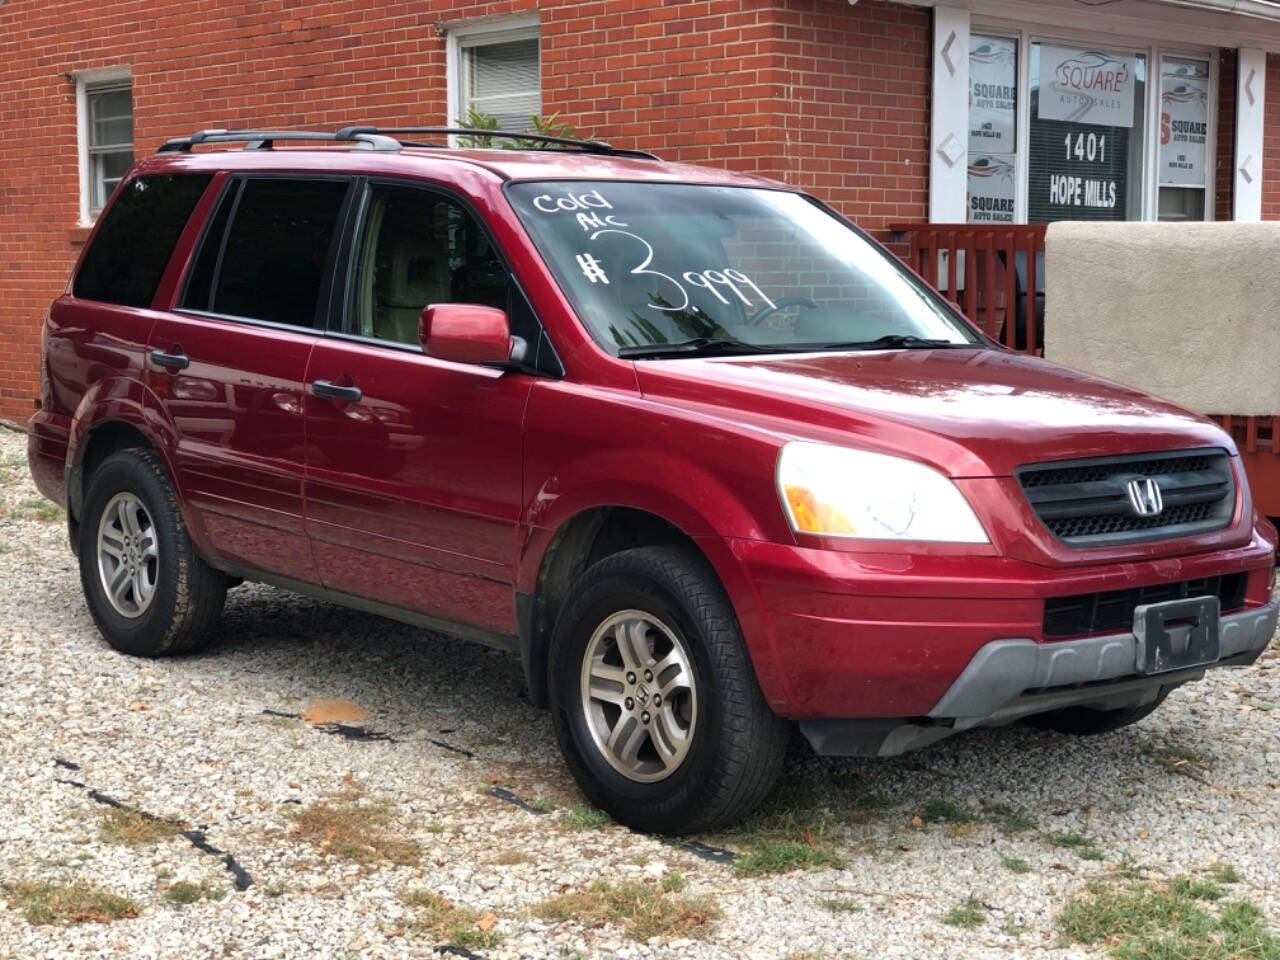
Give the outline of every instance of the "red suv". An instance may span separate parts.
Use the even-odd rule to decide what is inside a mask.
[[[818,201],[773,181],[674,164],[589,141],[548,141],[541,150],[457,149],[402,139],[449,132],[364,128],[330,134],[208,131],[168,143],[125,177],[44,326],[42,399],[30,426],[30,465],[42,493],[66,506],[89,609],[112,647],[142,657],[192,651],[212,637],[226,590],[242,580],[262,581],[519,653],[533,700],[551,708],[561,751],[583,791],[618,820],[645,830],[698,831],[744,816],[775,782],[793,722],[822,755],[894,755],[975,726],[1023,720],[1070,734],[1100,733],[1133,723],[1209,667],[1251,663],[1273,637],[1275,528],[1255,513],[1233,441],[1212,423],[1149,396],[998,347],[886,251]],[[195,144],[250,141],[245,150],[192,152]],[[284,139],[331,141],[280,149]]]

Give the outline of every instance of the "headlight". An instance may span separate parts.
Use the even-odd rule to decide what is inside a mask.
[[[975,543],[989,543],[986,533],[965,498],[950,480],[930,467],[911,460],[812,442],[789,442],[780,453],[777,472],[779,495],[795,532],[853,538]]]

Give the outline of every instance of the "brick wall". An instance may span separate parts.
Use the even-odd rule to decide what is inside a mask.
[[[70,71],[123,64],[132,67],[137,153],[148,153],[166,138],[203,127],[308,126],[331,128],[354,122],[393,124],[446,123],[446,42],[436,23],[540,11],[544,114],[556,111],[591,135],[657,151],[668,159],[715,164],[797,181],[876,231],[891,219],[921,219],[927,212],[928,12],[879,0],[866,0],[852,7],[844,0],[505,0],[499,2],[336,0],[210,0],[197,4],[107,4],[94,0],[7,0],[0,8],[0,141],[0,417],[22,421],[30,414],[37,388],[40,319],[60,291],[79,248],[75,90]]]
[[[1280,55],[1270,54],[1267,60],[1267,75],[1265,100],[1262,217],[1268,220],[1280,220]]]
[[[1233,216],[1233,206],[1236,97],[1238,55],[1235,49],[1220,49],[1219,54],[1219,74],[1215,184],[1215,197],[1214,220],[1231,220]]]

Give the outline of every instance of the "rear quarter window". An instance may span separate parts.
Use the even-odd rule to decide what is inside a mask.
[[[140,177],[127,183],[106,212],[74,280],[72,293],[79,298],[133,307],[150,306],[174,247],[200,198],[212,179],[211,175],[177,174]]]

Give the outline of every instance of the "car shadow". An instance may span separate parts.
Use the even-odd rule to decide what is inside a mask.
[[[217,643],[199,658],[217,675],[217,660],[225,660],[230,672],[252,671],[267,693],[261,709],[297,712],[314,698],[343,697],[370,711],[369,728],[398,739],[432,744],[470,754],[504,782],[525,780],[537,792],[576,793],[570,775],[559,759],[549,714],[529,703],[518,656],[262,585],[247,585],[230,592]],[[994,817],[1025,810],[1041,818],[1067,817],[1096,808],[1119,812],[1129,808],[1145,782],[1170,774],[1157,760],[1161,745],[1177,741],[1179,733],[1164,716],[1168,705],[1138,726],[1098,737],[1070,737],[1018,725],[968,731],[908,754],[885,758],[827,758],[815,756],[796,735],[779,792],[770,801],[804,815],[840,806],[845,815],[871,821],[892,811],[905,821],[935,800]],[[841,798],[875,797],[874,802],[845,804]]]

